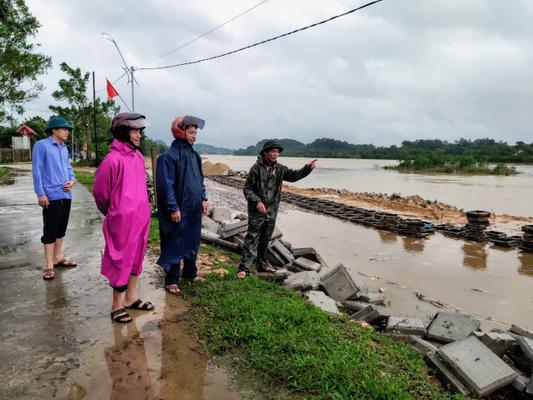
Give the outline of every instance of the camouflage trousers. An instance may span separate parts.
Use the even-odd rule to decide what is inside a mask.
[[[239,271],[244,271],[249,272],[254,260],[256,260],[257,271],[267,268],[268,263],[266,259],[268,244],[274,230],[276,220],[275,216],[271,217],[264,215],[260,215],[258,216],[249,216],[248,225],[248,230],[246,235],[239,267]]]

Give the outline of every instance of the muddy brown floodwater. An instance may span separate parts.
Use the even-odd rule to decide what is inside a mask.
[[[30,172],[27,165],[25,171],[20,171],[12,185],[0,185],[0,276],[2,283],[0,291],[0,399],[173,399],[238,400],[243,396],[235,390],[228,371],[211,364],[197,339],[188,311],[188,305],[180,298],[167,294],[162,288],[162,277],[153,256],[146,259],[140,282],[140,293],[143,299],[152,301],[156,309],[152,312],[133,311],[134,323],[123,325],[112,323],[109,315],[111,291],[104,278],[100,276],[100,252],[104,245],[101,230],[102,220],[87,189],[81,186],[75,187],[71,218],[65,242],[65,254],[78,261],[78,267],[70,269],[56,269],[56,279],[47,282],[42,280],[43,253],[39,239],[42,233],[42,217],[33,192]]]
[[[352,275],[364,280],[372,290],[384,289],[392,312],[404,316],[420,316],[428,320],[437,311],[449,309],[478,314],[485,328],[496,327],[506,328],[510,323],[533,329],[531,314],[533,307],[533,255],[516,250],[449,238],[437,233],[425,239],[416,239],[351,223],[305,211],[282,201],[277,224],[284,235],[284,239],[296,246],[314,246],[330,266],[341,263],[348,267]],[[218,204],[245,210],[245,203],[241,191],[206,180],[210,200]]]

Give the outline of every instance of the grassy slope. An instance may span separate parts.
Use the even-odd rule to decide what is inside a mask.
[[[6,177],[8,176],[11,171],[11,168],[7,167],[0,167],[0,182]]]

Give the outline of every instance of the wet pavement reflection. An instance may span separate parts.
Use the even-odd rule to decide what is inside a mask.
[[[188,305],[180,298],[166,294],[161,287],[162,279],[153,257],[147,257],[139,289],[142,298],[152,301],[156,308],[153,312],[133,311],[134,323],[123,325],[113,323],[109,317],[111,293],[106,281],[100,274],[100,257],[104,244],[101,232],[101,218],[96,209],[90,193],[79,184],[75,189],[70,221],[64,247],[65,254],[79,262],[77,268],[56,269],[56,279],[44,282],[41,277],[44,259],[40,237],[42,233],[41,209],[36,203],[29,171],[21,171],[12,186],[0,185],[0,275],[3,284],[0,293],[0,397],[4,399],[178,399],[235,400],[243,398],[233,387],[232,381],[226,370],[211,365],[197,340],[188,315]]]

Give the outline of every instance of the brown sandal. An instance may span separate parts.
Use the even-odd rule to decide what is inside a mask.
[[[53,268],[48,268],[44,270],[43,276],[43,280],[53,280],[55,277],[55,273]]]

